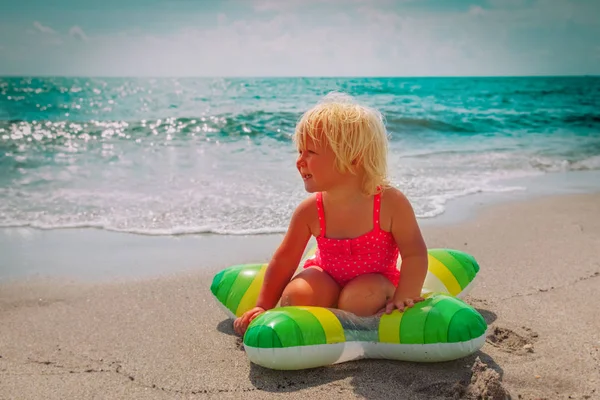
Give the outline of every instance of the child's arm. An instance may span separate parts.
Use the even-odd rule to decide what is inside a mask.
[[[402,261],[400,280],[392,301],[387,304],[386,312],[390,313],[395,307],[402,311],[405,307],[411,307],[417,302],[422,301],[421,292],[428,269],[428,259],[427,248],[416,219],[412,206],[404,194],[397,190],[389,190],[387,193],[392,204],[392,221],[391,230],[399,249]]]
[[[239,334],[243,334],[251,321],[264,311],[275,307],[280,298],[285,286],[289,283],[297,268],[311,235],[309,224],[311,211],[314,212],[310,207],[315,208],[314,197],[307,199],[301,203],[293,213],[288,229],[282,242],[275,252],[267,267],[263,283],[257,301],[256,307],[246,312],[234,322],[234,328]]]
[[[267,310],[273,308],[278,302],[285,287],[291,279],[298,266],[311,234],[308,216],[311,199],[307,199],[300,204],[293,214],[287,231],[282,242],[275,252],[267,268],[265,275],[263,284],[257,302],[257,306]]]

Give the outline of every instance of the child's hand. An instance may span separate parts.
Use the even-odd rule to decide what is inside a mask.
[[[410,298],[411,297],[397,299],[394,297],[393,299],[389,300],[384,309],[380,310],[380,313],[384,312],[389,315],[394,309],[398,309],[401,313],[407,308],[413,307],[417,303],[426,300],[422,297]]]
[[[254,307],[254,308],[246,312],[240,317],[235,320],[233,324],[235,332],[242,336],[243,336],[247,328],[252,321],[259,315],[267,311],[261,307]]]

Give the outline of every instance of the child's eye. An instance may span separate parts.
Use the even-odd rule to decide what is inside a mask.
[[[317,154],[316,152],[312,150],[307,149],[305,150],[298,150],[298,154],[302,155],[303,153],[314,154],[316,155]]]

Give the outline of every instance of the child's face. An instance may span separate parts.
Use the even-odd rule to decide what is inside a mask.
[[[329,145],[326,144],[324,140],[318,142],[309,137],[306,138],[305,148],[300,148],[296,164],[305,185],[305,190],[310,193],[325,191],[333,187],[343,178],[343,174],[339,172],[335,165],[335,155]]]

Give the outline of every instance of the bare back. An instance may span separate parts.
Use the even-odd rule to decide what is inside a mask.
[[[323,197],[323,202],[325,213],[325,218],[326,232],[321,232],[317,208],[316,195],[312,195],[307,201],[307,208],[312,211],[306,213],[307,220],[306,222],[311,232],[312,236],[317,237],[323,234],[325,237],[333,239],[346,239],[359,237],[373,230],[373,209],[374,205],[372,196],[365,196],[362,201],[349,204],[333,204],[327,201],[326,192]],[[380,226],[383,231],[391,231],[393,210],[393,204],[388,198],[390,190],[397,190],[395,189],[387,189],[382,192],[381,199]]]

